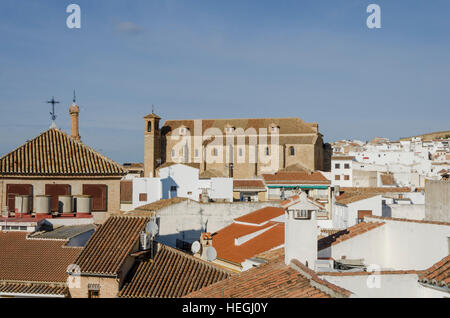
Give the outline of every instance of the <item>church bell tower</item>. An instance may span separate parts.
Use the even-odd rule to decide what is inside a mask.
[[[159,122],[161,118],[152,112],[152,113],[144,117],[145,121],[144,156],[144,177],[155,177],[155,170],[161,162],[161,134],[159,126]]]

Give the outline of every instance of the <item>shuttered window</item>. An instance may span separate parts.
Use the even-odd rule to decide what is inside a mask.
[[[107,186],[103,184],[83,184],[83,195],[90,195],[92,198],[92,211],[106,211],[107,209]]]
[[[45,195],[50,195],[51,197],[51,211],[59,211],[58,200],[58,196],[61,195],[70,195],[70,185],[66,184],[46,184],[45,187]]]
[[[6,194],[8,209],[9,212],[14,212],[15,208],[15,196],[18,195],[33,195],[33,189],[32,185],[28,184],[7,184],[6,187]]]

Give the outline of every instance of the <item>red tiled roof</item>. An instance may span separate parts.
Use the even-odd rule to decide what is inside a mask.
[[[228,277],[230,273],[209,262],[205,262],[186,253],[164,245],[162,245],[155,256],[154,260],[146,260],[139,262],[136,268],[127,280],[119,294],[119,297],[130,298],[164,298],[181,297]]]
[[[82,250],[82,248],[76,247],[63,247],[64,242],[47,240],[27,239],[27,233],[23,232],[0,232],[0,280],[7,281],[42,282],[60,282],[65,283],[67,279],[67,275],[66,271],[68,266],[75,263],[75,260]]]
[[[53,128],[48,130],[11,152],[0,158],[0,175],[52,176],[121,176],[125,175],[125,171],[121,165],[102,155],[93,149],[78,141],[72,138],[67,134],[56,128]]]
[[[247,259],[252,257],[258,254],[284,244],[284,224],[276,222],[269,222],[262,226],[253,226],[234,223],[213,234],[213,245],[217,252],[218,258],[236,263],[240,263]],[[241,237],[254,233],[264,229],[268,229],[263,233],[240,245],[235,245],[235,239]]]
[[[350,192],[346,192],[336,197],[336,201],[337,203],[345,205],[353,203],[359,201],[374,197],[375,196],[380,195],[376,193],[368,193]]]
[[[325,283],[330,286],[325,286],[336,291],[344,291],[347,296],[348,292],[318,278],[315,274],[307,276],[296,270],[284,264],[284,249],[277,249],[257,255],[263,257],[269,262],[232,276],[217,283],[208,286],[188,295],[187,297],[202,298],[308,298],[330,298],[330,295],[318,288]]]
[[[374,223],[376,222],[362,222],[343,230],[335,233],[324,238],[318,239],[318,249],[321,250],[349,239],[372,230],[385,224],[384,222]]]
[[[439,287],[445,287],[450,288],[450,255],[449,255],[438,262],[425,271],[426,272],[419,277],[420,282],[428,284],[435,285]]]
[[[0,282],[0,294],[23,294],[42,295],[46,296],[51,295],[67,296],[68,292],[68,287],[64,284],[59,284],[37,283],[29,283],[7,282]]]
[[[411,188],[409,187],[341,187],[340,190],[342,192],[349,192],[370,193],[392,193],[407,192],[411,192]]]
[[[91,237],[75,262],[81,268],[81,273],[110,275],[114,276],[117,275],[119,270],[127,256],[129,256],[139,239],[140,232],[143,231],[150,218],[144,217],[116,216],[111,216],[106,221]]]
[[[280,216],[284,215],[284,211],[285,212],[283,208],[275,207],[266,207],[252,212],[240,217],[236,218],[235,221],[240,222],[247,223],[251,223],[257,225],[266,222],[270,221],[270,220]]]
[[[233,186],[234,190],[238,190],[253,189],[265,190],[266,189],[264,184],[262,180],[233,180]]]
[[[266,184],[330,184],[330,182],[322,173],[318,172],[306,173],[308,172],[280,172],[273,174],[264,174],[262,175]]]

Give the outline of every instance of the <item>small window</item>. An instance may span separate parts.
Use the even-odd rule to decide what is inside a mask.
[[[340,180],[340,175],[335,175],[335,180]]]
[[[147,124],[147,132],[151,132],[152,128],[152,126],[150,121],[148,121]]]
[[[174,192],[177,191],[177,186],[171,186],[170,189],[170,191]]]
[[[340,164],[338,163],[336,163],[335,166],[336,169],[340,169]]]
[[[147,201],[147,193],[140,193],[139,196],[139,201],[142,202]]]
[[[218,156],[218,152],[217,148],[213,148],[213,156]]]
[[[172,149],[171,154],[172,157],[176,156],[175,155],[175,151],[176,150]]]
[[[290,150],[290,156],[294,156],[295,154],[295,148],[292,146],[291,145],[289,152]]]
[[[192,192],[190,191],[186,193],[189,195],[192,195]]]
[[[101,297],[99,295],[99,290],[89,290],[88,293],[88,298],[97,298]]]
[[[243,155],[243,149],[241,148],[239,148],[239,156],[242,157]]]
[[[269,156],[270,153],[269,148],[270,147],[266,147],[265,150],[265,155],[268,156]]]
[[[197,149],[195,149],[194,154],[195,152],[195,157],[198,157],[199,155],[199,150]]]
[[[349,175],[344,175],[344,180],[349,180]]]
[[[347,169],[351,168],[350,167],[350,164],[346,163],[345,165],[344,163],[344,168]]]

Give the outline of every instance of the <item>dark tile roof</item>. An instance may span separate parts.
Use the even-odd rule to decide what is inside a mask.
[[[284,249],[278,249],[258,255],[269,262],[232,276],[217,283],[208,286],[190,294],[186,297],[203,298],[329,298],[332,296],[318,288],[322,286],[328,290],[332,289],[338,293],[342,293],[345,291],[345,297],[348,297],[348,292],[336,286],[320,279],[312,271],[305,275],[305,267],[296,263],[296,267],[301,266],[301,272],[284,264]]]
[[[29,239],[46,239],[63,240],[67,240],[74,237],[84,233],[96,229],[95,225],[91,224],[83,224],[85,225],[62,226],[56,228],[52,230],[46,231],[35,232],[29,235]]]
[[[82,274],[101,274],[114,276],[117,275],[119,270],[126,258],[131,253],[133,248],[138,241],[140,232],[143,231],[150,218],[145,217],[123,216],[112,216],[107,219],[105,223],[97,229],[87,243],[82,252],[77,259],[76,263],[80,268]]]
[[[51,295],[67,296],[68,292],[68,287],[64,284],[57,284],[35,283],[29,283],[7,282],[0,282],[0,294],[28,294],[48,296]]]
[[[30,240],[26,238],[27,233],[23,232],[0,232],[0,280],[7,281],[42,282],[66,282],[67,276],[66,270],[69,265],[75,263],[75,260],[80,253],[82,249],[77,247],[64,247],[62,241],[38,240]]]
[[[450,288],[450,255],[449,255],[438,262],[432,266],[428,269],[427,269],[425,273],[419,277],[419,281],[426,284],[434,285],[440,287],[445,287]]]
[[[137,263],[136,267],[130,275],[119,294],[119,297],[130,298],[164,298],[181,297],[211,284],[215,283],[228,277],[230,273],[213,264],[194,257],[186,253],[164,245],[160,245],[160,248],[155,256],[154,260],[149,259]]]
[[[0,158],[0,176],[16,175],[37,176],[122,176],[126,174],[121,165],[104,156],[81,142],[74,139],[67,134],[56,128],[53,128],[48,130],[9,153]]]

